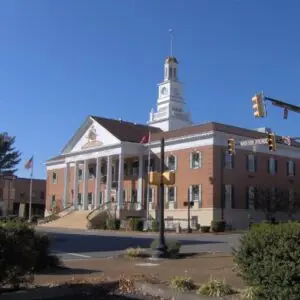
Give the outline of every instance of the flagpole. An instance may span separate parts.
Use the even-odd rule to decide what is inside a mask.
[[[146,204],[146,215],[147,225],[147,229],[149,228],[148,224],[149,218],[149,204],[150,186],[149,181],[148,179],[147,186]],[[147,174],[148,178],[149,176],[150,171],[151,163],[150,165],[151,155],[151,149],[150,145],[151,141],[151,132],[149,131],[148,148],[148,159]]]
[[[33,176],[33,172],[34,160],[32,156],[31,176],[30,174],[30,185],[29,200],[29,222],[31,222],[32,214],[32,192]]]

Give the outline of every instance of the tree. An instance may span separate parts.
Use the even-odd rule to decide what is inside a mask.
[[[300,194],[294,192],[286,188],[275,188],[257,187],[255,191],[254,202],[255,209],[263,211],[265,215],[266,220],[270,220],[277,212],[286,212],[291,219],[293,214],[300,210]]]
[[[8,134],[4,132],[5,133],[0,133],[0,175],[6,173],[13,173],[17,170],[15,168],[20,161],[20,159],[21,153],[14,148],[15,138],[16,137],[12,137],[8,136]]]

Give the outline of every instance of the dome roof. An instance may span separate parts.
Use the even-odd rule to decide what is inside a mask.
[[[165,63],[169,63],[173,62],[177,64],[178,64],[178,62],[176,58],[177,57],[170,56],[166,58]]]

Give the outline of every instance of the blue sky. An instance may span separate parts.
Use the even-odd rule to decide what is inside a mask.
[[[45,0],[1,0],[0,5],[0,99],[1,107],[0,130],[16,136],[16,146],[22,153],[22,162],[19,167],[18,175],[28,177],[30,173],[23,169],[25,160],[35,153],[35,177],[45,178],[45,161],[58,153],[89,114],[134,121],[144,123],[148,120],[150,109],[155,106],[157,95],[157,84],[163,79],[163,60],[169,53],[169,27],[174,29],[174,54],[179,60],[179,78],[184,83],[186,100],[194,122],[216,121],[249,128],[267,126],[279,133],[293,136],[300,135],[296,127],[300,125],[300,117],[292,112],[287,120],[283,120],[282,110],[269,106],[267,119],[255,120],[252,113],[251,97],[257,91],[264,90],[266,95],[299,105],[300,54],[300,1],[296,0],[181,0],[150,1],[132,0],[63,0],[59,1]]]

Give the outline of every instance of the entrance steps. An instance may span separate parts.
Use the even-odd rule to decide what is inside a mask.
[[[58,228],[79,229],[87,229],[88,222],[87,219],[87,215],[91,212],[86,210],[81,210],[83,211],[73,211],[62,217],[53,221],[43,224],[38,225],[41,227],[54,228]]]

